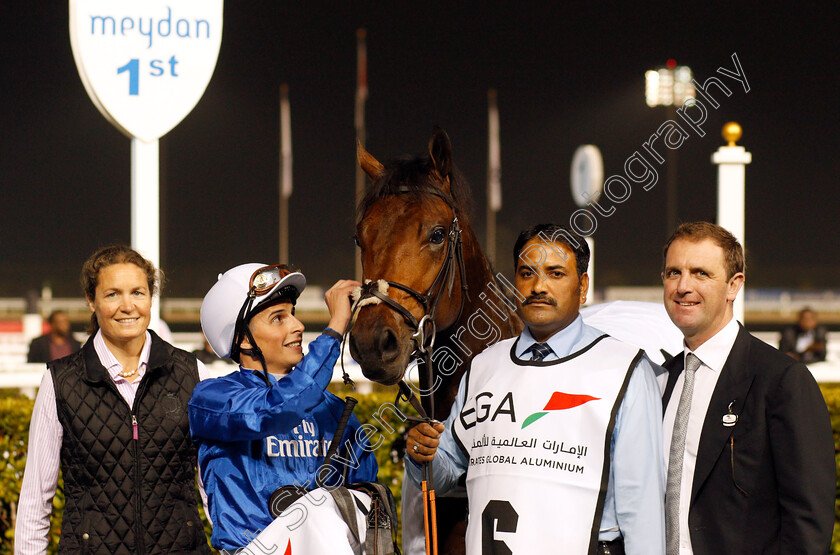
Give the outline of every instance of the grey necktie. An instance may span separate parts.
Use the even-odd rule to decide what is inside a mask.
[[[553,352],[550,346],[545,343],[535,343],[529,350],[531,353],[531,361],[542,361],[545,357]]]
[[[679,551],[680,528],[679,519],[679,510],[682,474],[687,426],[689,418],[696,371],[702,363],[693,353],[689,353],[686,359],[684,384],[676,414],[670,448],[666,492],[665,518],[666,522],[666,555],[677,555]]]

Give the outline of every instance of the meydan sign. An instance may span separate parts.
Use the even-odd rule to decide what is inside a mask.
[[[131,246],[156,265],[160,266],[159,139],[186,117],[201,98],[213,74],[221,44],[224,0],[69,0],[69,25],[72,50],[80,76],[88,94],[99,111],[120,131],[131,138]],[[164,330],[159,321],[160,302],[152,304],[150,328],[159,331]]]
[[[75,61],[86,90],[99,111],[125,135],[148,142],[158,139],[172,129],[194,108],[206,89],[215,68],[222,37],[223,0],[70,0],[70,38]]]

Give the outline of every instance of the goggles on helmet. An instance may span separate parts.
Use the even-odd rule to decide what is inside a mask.
[[[261,296],[267,293],[284,278],[293,272],[286,265],[280,264],[278,265],[272,265],[257,269],[251,276],[249,284],[249,295]]]
[[[257,298],[268,294],[285,278],[294,272],[287,265],[279,264],[261,267],[252,274],[249,283],[249,290],[237,317],[234,330],[234,339],[231,350],[231,358],[238,360],[239,353],[243,352],[260,360],[263,367],[263,375],[266,385],[270,385],[265,360],[248,327],[248,322],[253,314],[257,312],[256,308],[272,301],[277,298],[291,297],[293,305],[299,292],[292,286],[281,287],[265,299],[255,302]],[[253,347],[249,349],[242,349],[239,344],[246,336]]]

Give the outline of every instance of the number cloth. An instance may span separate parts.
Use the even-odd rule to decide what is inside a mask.
[[[580,318],[547,340],[555,354],[541,362],[527,360],[531,354],[525,352],[534,341],[526,329],[520,337],[499,342],[476,357],[462,382],[434,462],[435,488],[444,495],[465,471],[470,514],[467,535],[468,554],[557,552],[575,554],[593,553],[597,542],[623,537],[629,555],[658,555],[664,553],[664,476],[661,437],[661,403],[652,365],[640,349],[621,342],[583,324]],[[412,462],[405,467],[412,482],[419,482],[420,468]]]
[[[367,531],[367,513],[371,505],[371,498],[367,494],[356,491],[349,491],[357,502],[353,508],[355,512],[357,533],[361,541],[356,540],[330,492],[323,488],[317,488],[291,504],[246,547],[245,552],[250,554],[291,553],[295,555],[360,555]]]
[[[609,472],[609,446],[615,416],[640,351],[604,336],[590,345],[584,352],[573,354],[561,363],[562,371],[552,371],[552,366],[525,365],[511,355],[507,361],[485,357],[474,361],[466,387],[466,403],[453,428],[455,438],[470,458],[466,484],[471,506],[483,512],[478,514],[472,511],[467,534],[468,545],[482,545],[482,552],[500,536],[514,554],[535,548],[534,539],[567,553],[586,553],[590,544],[596,540]],[[512,351],[515,340],[508,340],[490,349]],[[540,498],[552,508],[533,502]],[[506,535],[497,534],[507,525]]]

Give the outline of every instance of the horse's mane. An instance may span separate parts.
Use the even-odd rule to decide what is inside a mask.
[[[420,203],[429,200],[429,195],[422,193],[426,190],[437,187],[429,177],[433,169],[430,156],[422,156],[404,157],[385,162],[383,174],[369,185],[362,200],[357,209],[356,217],[358,222],[362,219],[366,211],[378,200],[386,196],[399,193],[412,194]],[[449,177],[450,183],[450,195],[453,209],[459,217],[469,215],[472,207],[472,198],[468,183],[453,164]]]

